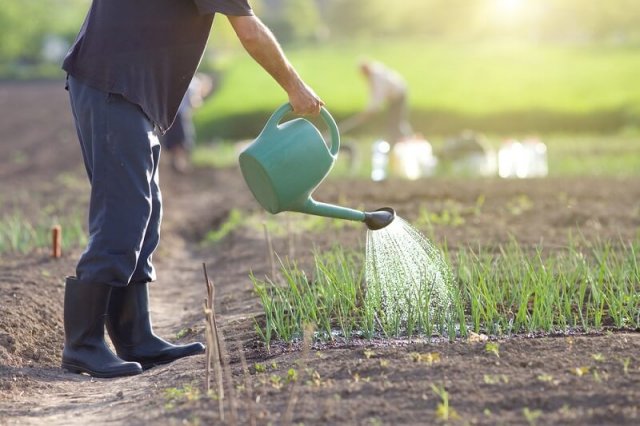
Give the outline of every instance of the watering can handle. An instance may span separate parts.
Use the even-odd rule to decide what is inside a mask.
[[[330,152],[333,157],[337,157],[340,146],[340,137],[337,125],[335,121],[326,108],[322,107],[320,113],[322,118],[329,128],[331,139],[331,143]],[[285,115],[293,110],[290,103],[285,103],[274,112],[268,121],[267,127],[275,127]]]

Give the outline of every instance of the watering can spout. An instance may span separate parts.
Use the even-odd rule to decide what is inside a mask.
[[[389,225],[396,218],[395,210],[389,207],[384,207],[371,212],[365,212],[353,209],[315,201],[310,197],[300,208],[293,211],[327,217],[363,222],[371,230],[379,230]]]
[[[365,217],[364,222],[370,230],[378,230],[383,228],[387,226],[393,222],[396,216],[395,209],[388,207],[384,207],[371,212],[364,212]]]

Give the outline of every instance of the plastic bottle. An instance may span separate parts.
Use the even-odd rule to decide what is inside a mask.
[[[372,160],[371,179],[374,181],[381,181],[386,179],[388,174],[389,155],[391,147],[387,141],[382,140],[378,140],[374,142],[372,149]]]
[[[504,142],[499,150],[498,161],[499,176],[505,178],[523,178],[544,177],[548,175],[547,154],[547,146],[535,137],[521,142],[517,140],[509,140]]]
[[[547,150],[546,145],[536,138],[531,138],[524,141],[524,145],[527,147],[530,163],[528,177],[545,177],[548,173]]]

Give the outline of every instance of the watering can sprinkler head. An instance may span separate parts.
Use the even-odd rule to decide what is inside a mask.
[[[388,207],[384,207],[371,212],[364,212],[365,216],[364,222],[370,230],[378,230],[383,228],[387,226],[392,223],[396,216],[395,209]]]

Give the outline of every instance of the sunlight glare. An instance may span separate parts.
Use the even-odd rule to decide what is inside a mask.
[[[496,8],[499,14],[507,16],[512,16],[521,13],[526,0],[496,0]]]

